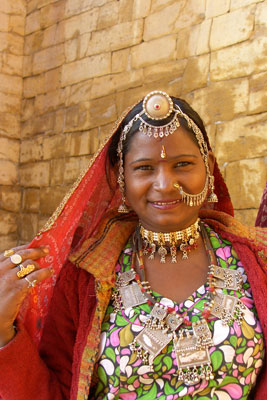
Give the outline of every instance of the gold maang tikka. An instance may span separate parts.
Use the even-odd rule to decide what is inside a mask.
[[[166,159],[166,155],[167,157],[165,147],[163,144],[162,146],[160,155],[162,159]]]
[[[170,96],[166,93],[162,91],[152,91],[143,99],[143,108],[141,112],[135,115],[123,129],[118,145],[117,151],[119,159],[119,170],[118,183],[120,188],[122,199],[122,203],[119,208],[119,212],[124,213],[129,211],[125,203],[125,186],[123,160],[123,143],[125,140],[127,135],[133,126],[135,122],[140,121],[139,131],[150,137],[159,138],[167,137],[178,129],[180,126],[179,118],[183,118],[187,123],[188,128],[193,131],[198,142],[200,152],[206,168],[207,177],[203,191],[198,195],[191,195],[184,192],[184,197],[181,198],[189,205],[193,205],[198,202],[203,202],[205,199],[209,188],[211,193],[208,198],[208,202],[217,202],[218,200],[216,195],[214,192],[214,178],[210,173],[208,162],[208,148],[201,131],[194,121],[186,114],[181,109],[177,104],[174,104]],[[163,121],[172,115],[170,122],[160,125],[154,125],[144,119],[145,115],[150,121]]]

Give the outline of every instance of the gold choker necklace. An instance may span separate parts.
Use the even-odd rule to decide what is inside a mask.
[[[191,250],[196,247],[196,242],[199,237],[199,233],[200,229],[199,224],[199,217],[195,223],[184,230],[166,233],[154,232],[147,230],[142,226],[140,226],[140,234],[143,241],[143,255],[149,255],[148,259],[154,259],[156,251],[156,249],[160,257],[160,262],[165,264],[168,251],[171,255],[171,262],[176,264],[177,260],[177,249],[183,252],[182,259],[187,259],[188,257],[187,252]]]

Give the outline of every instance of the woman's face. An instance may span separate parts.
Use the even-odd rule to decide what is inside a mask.
[[[180,126],[173,134],[161,139],[156,139],[139,132],[135,134],[130,144],[129,150],[125,157],[124,168],[125,166],[125,174],[126,196],[127,202],[138,215],[143,226],[147,229],[159,232],[164,232],[180,230],[191,225],[196,221],[201,205],[191,207],[182,202],[180,193],[173,185],[177,183],[182,186],[185,192],[192,194],[198,194],[203,190],[206,178],[206,169],[197,144],[192,139],[187,131]],[[209,163],[211,174],[213,171],[214,158],[211,152],[209,156]],[[164,146],[167,158],[161,159],[162,146]]]

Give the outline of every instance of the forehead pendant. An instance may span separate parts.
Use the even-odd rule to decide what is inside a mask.
[[[166,152],[165,147],[163,144],[162,146],[160,155],[162,159],[166,159]]]
[[[140,125],[139,130],[145,134],[150,137],[152,136],[155,138],[162,138],[171,134],[180,126],[177,109],[175,109],[174,104],[170,96],[166,93],[162,91],[153,91],[147,95],[144,99],[143,104],[143,109],[141,113],[137,117],[140,121]],[[163,121],[169,118],[170,116],[170,121],[164,124]]]

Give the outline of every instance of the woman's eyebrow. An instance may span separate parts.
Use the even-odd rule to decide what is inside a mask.
[[[194,154],[180,154],[180,155],[169,157],[168,156],[168,160],[173,160],[178,159],[184,157],[190,157],[197,158],[198,156]],[[129,164],[131,165],[135,163],[147,161],[153,161],[153,158],[140,158],[138,159],[133,161]]]

